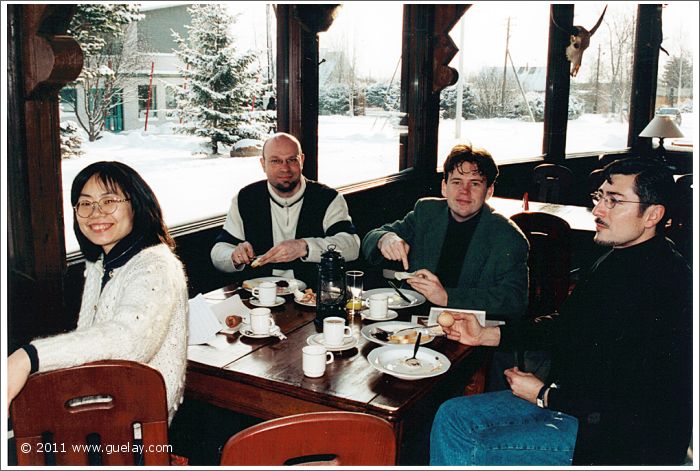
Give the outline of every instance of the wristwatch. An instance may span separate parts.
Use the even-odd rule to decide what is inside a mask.
[[[544,402],[544,398],[547,390],[551,388],[555,389],[559,387],[556,383],[552,383],[549,385],[544,385],[540,390],[537,396],[536,401],[537,406],[541,408],[546,408],[546,406]]]

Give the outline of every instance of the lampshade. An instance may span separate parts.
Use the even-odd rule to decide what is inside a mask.
[[[670,116],[656,115],[638,136],[643,137],[647,137],[651,138],[655,137],[660,138],[669,138],[684,137],[684,135],[674,122]]]

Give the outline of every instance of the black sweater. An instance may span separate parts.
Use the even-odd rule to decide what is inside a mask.
[[[629,248],[612,250],[598,260],[578,284],[560,310],[560,315],[537,323],[525,321],[501,328],[501,346],[519,348],[548,348],[552,350],[552,371],[549,381],[556,381],[560,387],[549,391],[548,408],[578,417],[579,425],[573,464],[673,465],[682,463],[690,438],[692,423],[692,274],[684,260],[663,237],[657,237]]]

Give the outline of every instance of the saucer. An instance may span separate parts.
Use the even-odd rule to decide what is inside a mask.
[[[355,336],[343,338],[343,345],[332,346],[326,345],[324,342],[323,333],[322,333],[312,335],[307,338],[307,343],[310,345],[317,345],[324,346],[329,351],[341,351],[349,349],[355,347],[358,341],[358,340]]]
[[[361,312],[361,318],[366,320],[381,321],[385,321],[394,319],[398,317],[398,313],[393,310],[388,310],[386,316],[382,318],[378,318],[370,316],[370,309],[363,309]]]
[[[268,333],[264,334],[257,334],[253,332],[249,324],[240,324],[240,328],[239,333],[240,331],[241,336],[252,338],[266,338],[272,336],[277,336],[280,332],[279,326],[275,325],[271,327]]]
[[[269,305],[263,304],[261,304],[259,300],[256,298],[251,297],[247,300],[254,306],[261,307],[274,307],[279,306],[285,303],[285,299],[281,297],[277,296],[274,303]]]

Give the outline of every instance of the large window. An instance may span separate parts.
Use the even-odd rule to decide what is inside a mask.
[[[549,13],[549,5],[545,3],[509,3],[507,8],[500,2],[483,2],[472,5],[453,29],[450,36],[460,50],[449,65],[460,72],[460,80],[456,85],[446,88],[441,94],[438,152],[438,169],[442,165],[451,147],[458,143],[470,142],[473,146],[486,148],[498,163],[542,155],[543,119]]]
[[[192,20],[188,10],[192,5],[159,4],[154,2],[141,10],[150,41],[141,52],[147,59],[133,70],[130,77],[116,76],[117,85],[124,87],[123,106],[123,131],[119,134],[104,128],[92,143],[82,128],[77,133],[82,137],[81,154],[62,160],[62,169],[66,246],[68,254],[79,249],[73,231],[73,212],[70,206],[70,189],[73,179],[81,169],[98,160],[115,160],[123,162],[137,170],[153,189],[163,209],[166,222],[171,228],[226,214],[232,197],[244,185],[264,177],[259,161],[259,147],[255,145],[256,140],[243,140],[242,157],[231,157],[232,144],[220,143],[215,155],[208,137],[177,132],[194,119],[173,114],[173,118],[155,119],[158,108],[168,108],[168,115],[176,109],[174,86],[191,90],[197,85],[191,77],[185,78],[188,68],[171,51],[178,48],[169,30],[186,31]],[[275,66],[267,64],[276,56],[274,50],[268,55],[266,48],[275,46],[276,21],[272,7],[252,2],[217,3],[232,15],[238,15],[228,28],[231,40],[231,49],[220,53],[237,58],[251,51],[253,58],[247,69],[254,72],[248,81],[231,88],[246,90],[258,87],[260,91],[254,96],[238,96],[246,113],[250,110],[253,99],[274,96],[274,78],[267,75]],[[154,65],[148,128],[144,131],[144,121],[152,61]],[[257,124],[253,123],[242,131],[249,131],[248,137],[263,139],[270,123],[260,125],[264,132],[256,134]],[[187,22],[181,27],[172,27],[175,21],[182,23],[184,17]],[[63,93],[67,100],[72,92],[67,91]],[[138,29],[140,21],[129,26]],[[154,43],[159,46],[154,54]],[[137,84],[133,76],[140,77]]]
[[[626,149],[627,145],[632,78],[632,72],[637,6],[636,2],[609,3],[603,20],[599,27],[591,37],[589,46],[582,55],[581,66],[576,77],[571,77],[567,134],[566,153],[587,153]],[[574,24],[592,29],[602,14],[606,3],[575,3],[574,16]]]
[[[659,59],[659,69],[657,85],[656,112],[672,116],[685,137],[668,139],[664,140],[664,147],[668,150],[692,151],[697,123],[693,107],[693,83],[694,65],[693,60],[696,55],[696,50],[698,26],[698,4],[694,2],[672,2],[664,5],[663,12],[663,40],[662,45],[668,54],[661,52]]]
[[[403,4],[390,2],[351,2],[343,5],[329,30],[320,34],[318,155],[319,181],[335,186],[373,179],[399,171],[399,136],[404,128],[400,106],[401,39]]]

